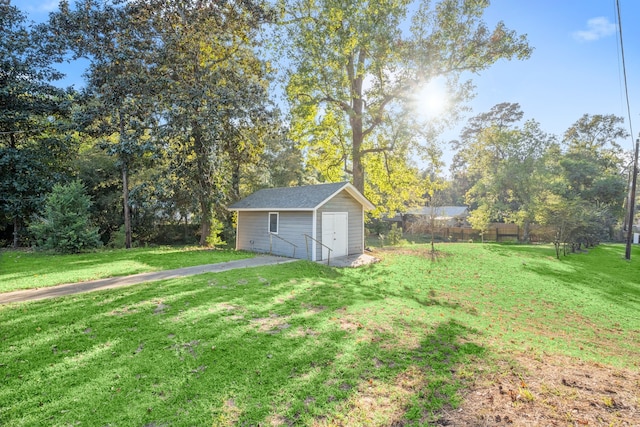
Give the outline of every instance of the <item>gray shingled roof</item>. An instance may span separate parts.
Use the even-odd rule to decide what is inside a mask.
[[[293,187],[264,189],[260,190],[237,202],[228,207],[229,210],[312,210],[317,208],[331,196],[348,185],[347,181],[346,182],[334,183]]]

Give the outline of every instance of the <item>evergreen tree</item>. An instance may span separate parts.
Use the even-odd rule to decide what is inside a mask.
[[[64,253],[76,253],[96,248],[102,245],[99,237],[98,228],[92,225],[89,212],[92,204],[91,199],[86,195],[84,187],[80,181],[76,180],[67,185],[56,184],[51,193],[47,196],[43,213],[28,227],[35,237],[37,243],[37,247],[48,250],[53,250]]]
[[[64,136],[73,96],[72,92],[59,89],[51,84],[63,76],[53,68],[52,63],[62,60],[61,54],[62,50],[55,37],[50,37],[45,25],[34,27],[27,23],[25,15],[15,7],[0,2],[0,226],[13,225],[13,247],[18,246],[21,227],[32,214],[41,208],[44,196],[51,188],[51,183],[58,181],[68,174],[68,164],[74,145]]]

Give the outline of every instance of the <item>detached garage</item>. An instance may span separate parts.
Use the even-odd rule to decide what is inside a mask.
[[[364,211],[375,208],[354,186],[347,182],[284,188],[262,189],[228,207],[237,213],[236,249],[258,252],[316,261],[342,256],[362,254],[364,250]]]

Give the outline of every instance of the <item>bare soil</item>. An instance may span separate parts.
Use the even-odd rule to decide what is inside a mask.
[[[477,376],[466,390],[461,407],[446,412],[438,424],[450,426],[640,426],[640,374],[637,370],[621,369],[597,363],[587,362],[563,356],[547,355],[536,357],[527,354],[509,355],[511,362],[501,361],[497,372],[494,367]]]

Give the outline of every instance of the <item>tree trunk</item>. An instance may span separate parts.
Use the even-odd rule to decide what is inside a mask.
[[[200,200],[201,209],[202,213],[201,226],[201,233],[199,245],[202,246],[207,246],[207,239],[211,231],[211,209],[212,205],[207,199],[207,197],[201,195]]]
[[[364,194],[365,180],[365,176],[364,167],[362,163],[362,156],[360,152],[360,148],[362,144],[362,138],[361,131],[359,137],[356,136],[356,128],[353,128],[353,135],[352,169],[353,173],[352,178],[354,187],[361,193]],[[360,132],[362,125],[362,121],[360,117]]]
[[[240,199],[240,160],[235,161],[232,167],[231,188],[231,199],[234,203]]]
[[[353,55],[351,56],[348,64],[351,83],[351,103],[350,124],[352,132],[352,178],[354,187],[364,195],[365,177],[364,166],[362,162],[362,146],[364,138],[363,123],[363,111],[364,107],[363,94],[363,77],[358,69],[363,64],[366,57],[365,51],[361,50],[359,54],[357,65],[354,61]]]
[[[187,215],[184,215],[183,218],[184,218],[183,237],[183,241],[185,244],[188,243],[188,219]]]
[[[14,217],[13,232],[13,248],[16,249],[18,248],[19,238],[19,234],[20,224],[17,215]]]
[[[18,248],[20,223],[18,210],[16,208],[13,224],[13,248],[16,249]],[[10,147],[14,152],[17,152],[17,143],[16,139],[15,134],[11,133],[9,134],[10,142]],[[11,162],[9,168],[10,166],[10,174],[15,177],[16,172],[15,167],[13,162]]]
[[[197,181],[199,188],[197,189],[198,199],[201,210],[201,232],[199,246],[207,246],[207,240],[211,231],[213,200],[212,202],[213,184],[210,177],[213,172],[211,167],[210,154],[203,140],[202,130],[196,121],[192,125],[193,131],[192,135],[194,143],[194,149],[197,159]]]
[[[431,253],[434,254],[435,254],[435,243],[434,245],[435,237],[435,231],[432,226],[431,233],[431,239],[430,243],[431,247]]]
[[[211,232],[212,216],[212,205],[206,196],[201,196],[200,204],[202,213],[201,217],[201,221],[200,238],[199,245],[204,247],[208,246],[207,240]]]
[[[123,161],[122,170],[123,197],[124,218],[125,238],[125,248],[130,249],[132,245],[131,217],[129,201],[128,176],[128,169],[126,161]]]
[[[530,243],[530,231],[531,225],[529,220],[525,220],[523,226],[523,242],[526,243]]]
[[[129,201],[128,176],[128,163],[126,154],[121,154],[122,168],[123,213],[124,217],[125,239],[125,248],[130,250],[132,243],[131,220]],[[120,134],[119,136],[121,143],[123,138],[125,138],[125,127],[123,114],[120,110],[119,117]]]

